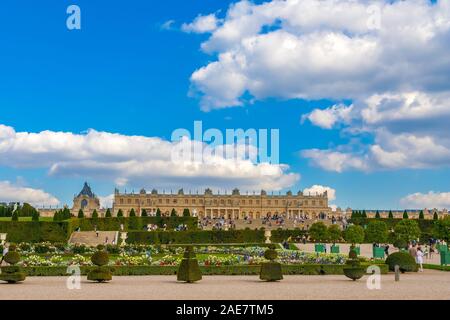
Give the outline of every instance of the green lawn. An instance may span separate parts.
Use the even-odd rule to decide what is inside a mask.
[[[53,221],[53,218],[51,217],[41,217],[40,216],[39,221]],[[32,218],[30,217],[19,217],[19,221],[31,221]],[[0,221],[11,221],[11,217],[0,217]]]

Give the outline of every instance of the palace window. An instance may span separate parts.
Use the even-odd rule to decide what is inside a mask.
[[[127,203],[130,204],[131,204],[131,199],[127,199]]]
[[[123,198],[120,198],[119,201],[120,204],[123,204],[124,200],[123,202]]]
[[[260,204],[260,200],[256,200],[256,204],[260,205],[258,204]]]
[[[185,204],[188,204],[188,199],[185,199]]]
[[[135,204],[139,204],[139,199],[135,199]]]
[[[166,199],[166,204],[169,204],[170,200],[168,199]]]
[[[252,200],[249,200],[249,203],[250,205],[254,203],[253,202]]]
[[[275,200],[275,204],[278,205],[278,200]]]

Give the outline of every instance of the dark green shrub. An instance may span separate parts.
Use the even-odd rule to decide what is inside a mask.
[[[395,271],[395,266],[398,265],[402,273],[407,272],[416,272],[418,271],[418,267],[415,260],[409,253],[403,252],[397,252],[389,255],[386,260],[386,264],[389,266],[389,270],[391,271]]]
[[[106,247],[107,252],[110,254],[119,254],[120,252],[120,247],[118,245],[114,245],[108,244]]]
[[[101,266],[107,265],[109,261],[109,256],[107,252],[102,250],[99,250],[92,255],[91,260],[94,265]]]
[[[14,251],[9,251],[4,257],[4,261],[8,263],[9,264],[13,265],[17,264],[20,260],[20,255],[18,252]]]
[[[266,281],[278,281],[283,279],[282,269],[280,263],[275,261],[278,255],[273,245],[265,251],[264,256],[270,262],[262,263],[261,266],[260,275],[260,279]]]
[[[97,246],[98,251],[93,254],[91,258],[92,263],[97,266],[91,270],[88,274],[87,279],[91,281],[104,282],[111,281],[112,279],[111,267],[107,266],[109,261],[109,257],[108,253],[104,250],[104,246],[102,245]]]
[[[0,268],[1,272],[0,275],[0,281],[5,281],[9,283],[15,283],[20,282],[25,280],[26,276],[19,266],[15,266],[20,260],[20,256],[18,252],[16,252],[17,247],[14,245],[10,245],[8,253],[4,257],[4,261],[11,265],[9,266],[5,266]]]
[[[87,276],[87,280],[92,281],[101,282],[99,283],[111,281],[112,279],[111,267],[105,266],[99,266],[89,271],[89,272]]]
[[[200,270],[196,256],[192,246],[187,246],[185,250],[184,255],[179,267],[177,274],[177,280],[186,282],[191,283],[202,279],[202,274]]]
[[[407,243],[405,240],[401,239],[396,239],[393,243],[394,247],[398,248],[399,249],[406,249],[408,244]]]
[[[83,254],[87,252],[88,248],[87,249],[86,245],[82,244],[75,244],[72,248],[72,252],[75,254]]]
[[[350,249],[349,254],[349,258],[346,262],[346,266],[343,268],[343,272],[346,277],[351,279],[351,280],[355,281],[361,278],[362,278],[365,273],[365,268],[361,266],[361,264],[354,246],[353,245]]]

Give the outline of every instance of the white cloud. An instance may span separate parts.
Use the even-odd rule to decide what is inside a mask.
[[[50,205],[54,206],[60,203],[58,199],[52,195],[40,189],[35,189],[28,187],[19,186],[15,185],[8,181],[0,181],[0,202],[26,202],[36,206],[46,206]]]
[[[330,201],[334,201],[336,198],[336,190],[330,187],[319,185],[314,185],[309,188],[307,188],[303,190],[304,194],[322,194],[326,191],[328,195],[328,200]]]
[[[351,113],[354,106],[347,106],[340,104],[339,105],[335,105],[329,108],[323,109],[315,109],[311,112],[302,116],[302,123],[306,120],[310,121],[315,125],[320,127],[324,129],[330,129],[334,127],[338,123],[348,123],[351,119]]]
[[[98,196],[98,197],[100,201],[100,207],[103,208],[112,208],[113,203],[114,199],[114,194],[109,194],[111,195],[103,196]]]
[[[162,30],[172,30],[174,23],[175,25],[175,20],[168,20],[162,24],[161,27]]]
[[[400,200],[401,204],[406,207],[411,208],[425,208],[432,209],[437,208],[439,209],[450,208],[450,192],[437,192],[431,191],[427,193],[416,193],[408,195]]]
[[[216,16],[215,14],[208,14],[210,15],[203,16],[201,15],[197,16],[193,22],[188,24],[184,23],[182,26],[182,30],[185,32],[204,33],[208,32],[212,32],[217,29],[218,25],[220,21]]]
[[[326,98],[337,99],[354,99],[368,96],[388,90],[395,91],[417,90],[422,91],[448,89],[450,81],[450,62],[447,57],[449,47],[448,38],[450,34],[450,6],[447,0],[440,0],[435,5],[426,0],[405,1],[327,0],[272,0],[258,5],[243,0],[230,6],[223,21],[212,33],[208,40],[201,45],[205,52],[218,54],[216,60],[194,72],[191,78],[193,86],[202,96],[203,109],[228,107],[242,104],[242,96],[247,92],[257,100],[268,97],[318,99]],[[239,79],[237,84],[229,78]]]
[[[361,141],[361,149],[348,152],[348,144],[324,150],[305,150],[301,153],[318,166],[331,171],[413,168],[431,168],[450,164],[450,136],[448,128],[448,119],[450,115],[450,61],[447,54],[450,50],[450,2],[446,0],[431,1],[367,0],[273,0],[258,4],[242,1],[232,4],[221,21],[201,47],[203,51],[214,56],[213,60],[192,73],[190,94],[199,97],[203,111],[244,105],[248,99],[252,101],[273,97],[284,99],[332,100],[331,107],[316,110],[302,116],[302,122],[307,120],[324,129],[343,128],[341,133]],[[352,106],[345,106],[342,101],[352,101]]]
[[[47,168],[51,176],[77,176],[85,178],[94,177],[113,182],[120,186],[128,185],[138,187],[211,187],[225,189],[239,187],[245,190],[257,190],[261,189],[278,190],[294,185],[301,177],[297,174],[288,172],[290,167],[282,164],[254,163],[240,156],[245,154],[238,153],[239,157],[233,158],[225,157],[218,153],[204,156],[204,161],[195,161],[191,158],[185,160],[173,161],[173,151],[183,143],[191,146],[192,141],[185,139],[177,144],[156,137],[132,136],[90,130],[85,134],[77,134],[66,132],[43,131],[38,133],[16,132],[13,128],[0,125],[0,165],[21,168]],[[224,149],[230,150],[230,146],[218,146],[214,149],[217,153]],[[204,146],[200,143],[200,153]],[[240,149],[246,147],[239,145]],[[252,148],[250,154],[255,152]]]
[[[408,92],[410,93],[374,95],[363,101],[356,101],[349,117],[341,117],[332,107],[321,111],[315,110],[303,117],[319,127],[326,127],[327,115],[320,119],[315,115],[330,114],[330,123],[333,127],[338,123],[343,124],[346,132],[356,136],[367,134],[373,136],[373,143],[367,145],[363,153],[341,152],[335,149],[323,150],[303,150],[302,155],[326,170],[341,172],[350,169],[368,170],[409,168],[413,169],[449,166],[450,160],[450,135],[448,129],[448,118],[450,114],[450,95],[446,101],[446,95],[438,94],[428,94],[417,92]]]
[[[317,166],[329,171],[341,172],[349,170],[355,170],[368,171],[369,169],[368,156],[361,156],[343,152],[330,150],[310,149],[308,150],[302,150],[301,155],[305,158],[310,159],[310,163],[315,166]]]

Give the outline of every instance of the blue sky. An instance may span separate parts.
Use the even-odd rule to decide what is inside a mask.
[[[365,65],[348,66],[355,69],[368,67],[368,71],[356,76],[349,69],[308,71],[289,74],[281,63],[250,71],[232,70],[247,80],[240,94],[235,94],[228,102],[209,85],[216,80],[225,89],[231,83],[223,77],[230,67],[218,55],[234,51],[245,57],[247,64],[264,65],[261,55],[251,54],[245,48],[220,38],[214,43],[210,40],[216,32],[233,19],[227,13],[236,1],[166,1],[162,3],[136,0],[124,2],[98,1],[20,1],[0,2],[0,123],[19,132],[38,133],[45,130],[83,135],[88,129],[128,136],[156,137],[167,141],[176,127],[192,130],[194,121],[201,120],[205,128],[280,129],[280,162],[289,165],[288,173],[299,174],[301,178],[291,183],[276,183],[277,189],[295,191],[318,185],[336,190],[336,205],[357,208],[401,208],[408,206],[432,205],[426,195],[431,191],[447,196],[450,174],[445,156],[429,162],[421,158],[409,161],[409,153],[393,160],[395,165],[383,163],[377,154],[368,152],[376,144],[393,156],[405,151],[405,146],[392,142],[396,136],[434,139],[433,146],[448,147],[447,138],[441,136],[442,128],[432,132],[425,130],[393,130],[412,123],[415,129],[423,118],[384,120],[380,113],[396,103],[391,103],[376,109],[381,120],[375,123],[356,115],[346,118],[330,109],[334,104],[339,111],[355,105],[351,111],[369,109],[363,102],[377,94],[401,95],[406,84],[410,92],[421,92],[442,103],[442,113],[437,115],[448,125],[447,83],[444,79],[421,83],[406,79],[388,78],[382,83],[372,83],[373,70]],[[48,151],[45,164],[32,153],[24,155],[34,164],[25,164],[20,161],[0,161],[0,182],[8,181],[8,189],[30,188],[42,190],[58,199],[61,204],[70,203],[74,193],[78,192],[85,180],[89,181],[98,195],[110,195],[118,181],[106,175],[96,175],[93,170],[78,170],[76,166],[59,174],[51,173],[51,159],[58,163],[58,156]],[[302,34],[319,30],[320,22],[293,32],[291,17],[281,15],[272,19],[284,21],[280,33],[269,23],[255,35],[264,37],[259,41],[274,41],[290,32],[301,40]],[[174,191],[183,179],[168,176],[166,184],[154,182],[151,175],[145,179],[129,179],[119,187],[128,190],[173,184]],[[190,33],[181,25],[192,23],[197,16],[213,14],[217,25],[206,32],[199,32],[193,23]],[[81,30],[68,30],[66,26],[66,7],[76,3],[81,9]],[[329,151],[345,155],[345,162],[357,161],[357,165],[346,165],[342,168],[317,163],[317,158],[329,157]],[[215,62],[222,63],[221,75],[211,70],[205,72],[205,78],[198,81],[191,80],[192,73]],[[199,188],[208,184],[208,179],[193,176],[186,185]],[[448,62],[437,60],[429,76],[448,70]],[[318,115],[334,117],[330,125],[311,116],[314,110],[329,110]],[[414,76],[424,75],[422,61],[418,57],[410,66],[418,72]],[[365,37],[349,26],[337,31],[355,33],[350,39]],[[319,83],[326,78],[333,79],[323,85],[331,90],[312,87],[312,83]],[[313,149],[324,151],[313,157],[306,156],[302,151]],[[246,12],[248,17],[263,25],[256,13]],[[366,81],[368,86],[353,85],[346,87],[345,83]],[[211,181],[220,187],[223,177],[214,176]],[[420,193],[419,199],[400,200],[414,193]],[[213,43],[211,50],[202,49],[202,43]],[[246,5],[263,9],[261,1]],[[215,102],[205,108],[204,96]],[[0,156],[8,158],[9,154],[1,149],[0,134]],[[410,149],[411,154],[422,154],[421,150]],[[449,202],[442,201],[435,206],[447,206]],[[306,52],[292,57],[294,62]],[[356,53],[349,60],[359,61]],[[255,87],[255,83],[263,83],[262,88]],[[379,35],[380,44],[387,40]],[[443,45],[437,36],[433,41]],[[424,151],[434,155],[433,148]],[[427,10],[422,19],[429,18]],[[440,31],[444,39],[447,31]],[[242,35],[240,40],[250,36]],[[314,66],[314,60],[307,63]]]

